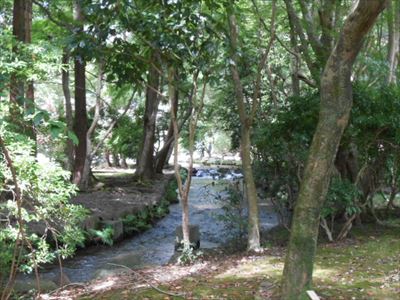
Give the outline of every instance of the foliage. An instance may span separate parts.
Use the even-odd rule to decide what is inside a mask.
[[[100,230],[90,229],[89,232],[89,238],[92,239],[96,240],[98,239],[105,244],[111,246],[113,245],[113,243],[114,229],[110,226],[106,226],[106,227]]]
[[[217,202],[221,205],[222,213],[215,213],[215,218],[219,221],[224,222],[224,229],[228,235],[231,235],[234,240],[239,241],[244,237],[247,231],[248,221],[246,213],[245,205],[243,197],[243,192],[240,187],[242,180],[236,180],[228,186],[220,193],[215,196]]]
[[[164,198],[167,202],[172,203],[176,203],[178,198],[178,194],[177,191],[178,185],[176,179],[174,178],[167,186],[164,196]]]
[[[188,245],[184,244],[182,251],[179,256],[178,255],[177,261],[179,265],[184,265],[184,266],[193,264],[201,258],[203,254],[201,251],[195,250],[195,245],[191,245],[191,244]]]
[[[151,228],[154,221],[163,217],[169,213],[169,203],[165,198],[160,201],[158,205],[146,207],[144,210],[142,210],[135,214],[130,214],[122,218],[123,225],[125,234],[130,235],[136,233],[142,232]]]
[[[324,206],[321,213],[324,218],[329,217],[334,218],[341,213],[346,213],[349,217],[360,212],[358,201],[360,197],[360,192],[355,185],[346,179],[342,179],[338,177],[333,177],[330,186]]]
[[[13,160],[13,165],[16,171],[18,184],[21,190],[22,198],[21,216],[24,227],[22,237],[18,221],[19,215],[19,207],[14,194],[15,184],[12,179],[11,171],[3,156],[0,161],[0,171],[2,183],[0,205],[1,218],[0,225],[0,239],[2,272],[8,272],[11,258],[15,243],[21,243],[21,238],[24,246],[19,262],[19,270],[26,272],[31,272],[35,265],[51,261],[59,256],[64,258],[73,255],[77,245],[81,245],[85,239],[80,225],[87,211],[80,206],[70,204],[69,200],[75,193],[75,186],[69,183],[69,172],[62,170],[60,166],[52,162],[38,162],[33,152],[33,142],[25,136],[10,130],[11,126],[3,119],[0,129],[0,134],[4,139],[7,148]],[[54,247],[54,240],[58,240],[59,247]]]
[[[143,133],[143,129],[139,118],[133,119],[127,116],[123,116],[117,123],[113,131],[110,139],[108,143],[109,146],[114,153],[118,153],[122,155],[127,158],[136,158],[139,151],[139,146],[141,142]]]

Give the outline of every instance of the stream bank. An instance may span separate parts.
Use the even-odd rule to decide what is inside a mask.
[[[170,213],[157,222],[149,230],[122,241],[112,247],[100,245],[96,247],[89,247],[80,252],[73,258],[66,260],[63,265],[63,272],[70,282],[84,282],[108,277],[123,272],[125,268],[116,268],[115,263],[134,269],[150,268],[168,264],[174,253],[175,230],[182,222],[181,208],[179,204],[172,204],[169,208]],[[222,207],[227,195],[225,188],[232,183],[233,178],[240,177],[240,173],[235,170],[223,173],[205,169],[199,171],[199,177],[193,177],[189,199],[190,223],[199,225],[201,237],[201,249],[213,249],[221,247],[229,241],[231,237],[226,230],[226,224],[216,216],[226,213]],[[267,202],[260,202],[261,226],[265,231],[275,226],[278,222],[277,217],[272,208]],[[42,279],[55,282],[61,276],[57,266],[47,267],[41,271]],[[113,193],[120,199],[124,194]],[[217,194],[221,196],[217,202],[216,198]],[[118,204],[122,201],[113,200]]]

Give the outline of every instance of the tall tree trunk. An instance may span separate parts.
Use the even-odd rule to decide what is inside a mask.
[[[20,79],[15,74],[11,74],[10,85],[10,114],[14,123],[19,129],[19,131],[28,134],[31,138],[35,139],[35,134],[32,124],[26,124],[23,120],[24,111],[31,113],[33,113],[34,90],[32,82],[27,83]],[[31,43],[32,17],[32,0],[14,0],[13,7],[13,34],[18,42],[27,44]],[[17,44],[13,46],[13,52],[18,54],[20,46]]]
[[[232,56],[234,62],[231,66],[231,70],[235,91],[235,95],[240,119],[241,133],[241,149],[242,167],[244,175],[245,189],[247,198],[249,222],[248,227],[248,250],[258,250],[260,246],[259,221],[258,204],[257,194],[253,175],[251,157],[251,146],[250,135],[253,119],[246,112],[245,102],[243,89],[238,69],[237,62],[238,62],[237,55],[238,30],[237,25],[236,18],[233,12],[228,12],[229,25],[230,29],[230,36],[232,52],[231,56]]]
[[[181,199],[182,211],[182,236],[184,248],[190,247],[189,212],[188,193],[186,193],[190,188],[191,174],[189,170],[188,175],[185,183],[182,182],[180,171],[180,166],[178,162],[179,133],[178,122],[176,113],[178,108],[174,106],[178,103],[175,98],[176,94],[175,72],[175,68],[171,65],[168,70],[168,92],[170,104],[171,120],[173,126],[174,142],[174,167],[175,175],[177,180],[178,188],[179,195]]]
[[[256,77],[254,81],[253,95],[252,104],[247,114],[245,98],[238,67],[239,58],[238,57],[238,28],[236,18],[232,6],[227,6],[227,14],[229,25],[229,35],[231,52],[230,55],[233,62],[230,66],[235,92],[235,96],[239,115],[241,130],[241,151],[242,165],[244,176],[248,206],[249,223],[248,232],[248,250],[253,250],[258,251],[260,247],[259,218],[257,193],[253,175],[251,156],[251,141],[250,137],[252,127],[259,104],[260,98],[260,91],[262,72],[266,65],[267,59],[275,38],[275,29],[276,1],[272,1],[271,34],[267,47],[260,53],[260,60],[257,69]]]
[[[81,188],[81,182],[85,166],[85,162],[87,153],[87,137],[88,123],[86,103],[86,88],[85,69],[86,63],[83,56],[78,53],[74,59],[75,87],[75,106],[74,131],[78,139],[78,145],[75,146],[75,157],[72,178],[72,182],[76,184]],[[78,30],[83,30],[83,18],[82,7],[80,6],[81,0],[76,0],[74,3],[74,19],[80,24]]]
[[[73,117],[71,99],[70,87],[69,66],[69,57],[68,50],[64,48],[62,58],[62,86],[65,102],[65,114],[68,132],[73,132]],[[68,138],[66,143],[66,147],[65,151],[67,158],[67,170],[72,171],[74,163],[74,145],[72,139]]]
[[[388,0],[388,23],[389,35],[388,52],[389,72],[388,79],[388,83],[395,83],[397,78],[396,74],[397,70],[400,42],[400,1]]]
[[[156,120],[159,102],[160,98],[158,93],[160,82],[159,54],[155,51],[152,56],[150,68],[148,75],[148,85],[146,91],[146,97],[144,121],[144,131],[141,150],[139,155],[137,168],[136,171],[136,175],[141,179],[147,180],[154,178],[155,174],[154,149]]]
[[[87,190],[91,183],[91,169],[93,156],[96,154],[92,152],[92,136],[94,132],[100,118],[101,102],[101,93],[103,82],[103,64],[104,63],[100,62],[98,68],[98,76],[96,88],[96,96],[95,111],[92,123],[87,131],[86,135],[86,139],[87,151],[85,159],[84,167],[81,180],[80,185],[81,190]]]
[[[300,55],[298,47],[297,38],[297,37],[294,30],[292,22],[291,23],[289,19],[290,27],[290,44],[292,48],[294,55],[292,55],[291,60],[291,81],[292,91],[291,95],[294,96],[300,96],[300,85],[299,74],[301,62],[300,61]]]
[[[306,297],[306,290],[310,288],[312,280],[313,266],[316,249],[321,209],[325,199],[337,150],[344,130],[347,125],[352,104],[352,87],[350,78],[353,64],[362,45],[363,39],[374,23],[380,12],[384,9],[386,0],[378,0],[374,1],[358,1],[357,7],[352,11],[346,20],[338,41],[327,62],[321,81],[321,105],[319,121],[312,143],[293,217],[290,237],[283,275],[282,290],[282,299],[302,299]]]

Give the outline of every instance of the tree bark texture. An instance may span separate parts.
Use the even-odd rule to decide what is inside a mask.
[[[396,75],[397,69],[400,44],[400,1],[388,0],[388,27],[389,31],[388,56],[389,70],[388,79],[388,83],[396,83],[397,76]]]
[[[98,76],[96,88],[96,96],[95,111],[93,119],[91,124],[86,134],[86,147],[87,145],[84,167],[81,180],[80,185],[81,190],[87,190],[91,183],[91,170],[93,155],[96,154],[92,152],[92,137],[95,131],[97,125],[100,118],[101,102],[101,94],[103,82],[103,63],[100,61],[98,69]]]
[[[183,183],[181,178],[180,171],[180,167],[178,161],[179,134],[179,131],[176,113],[178,109],[174,106],[178,103],[175,98],[176,94],[176,87],[174,83],[175,75],[175,70],[173,66],[170,66],[168,72],[168,92],[170,104],[171,120],[173,126],[174,142],[174,167],[175,175],[177,180],[178,188],[179,195],[181,199],[182,211],[182,235],[184,247],[189,247],[190,243],[189,215],[189,209],[188,198],[186,192],[187,189],[190,188],[190,182]],[[191,173],[188,173],[188,178],[190,178]]]
[[[169,158],[169,154],[170,154],[173,147],[174,135],[173,123],[171,119],[170,124],[167,133],[167,134],[164,139],[164,143],[163,146],[158,152],[156,156],[155,163],[155,169],[156,173],[161,174],[165,165]],[[178,105],[179,99],[178,91],[179,90],[175,89],[175,95],[173,99],[174,103],[175,115],[177,116]]]
[[[80,186],[83,175],[87,150],[87,139],[86,139],[88,128],[88,123],[86,101],[86,81],[85,74],[86,64],[82,55],[76,54],[74,61],[75,85],[75,115],[73,128],[78,140],[78,145],[75,146],[75,156],[72,182]],[[81,24],[78,29],[83,31],[83,15],[79,0],[74,2],[74,19]]]
[[[63,51],[62,62],[63,65],[61,73],[62,73],[62,86],[65,102],[65,114],[68,132],[73,132],[73,117],[71,99],[70,84],[69,61],[69,57],[68,50],[64,49]],[[67,138],[66,147],[65,151],[67,158],[67,170],[72,171],[74,163],[74,145],[71,139]]]
[[[338,41],[327,62],[321,81],[321,104],[319,120],[311,147],[294,213],[290,237],[283,275],[282,290],[282,299],[305,299],[306,290],[310,287],[312,280],[313,266],[316,249],[318,231],[320,220],[320,212],[326,196],[337,150],[344,130],[347,125],[352,105],[352,87],[350,78],[353,64],[362,45],[363,39],[374,23],[379,14],[385,7],[385,0],[359,1],[357,6],[347,17]]]
[[[238,31],[236,18],[233,12],[228,11],[229,30],[233,63],[231,65],[231,70],[235,91],[235,95],[241,124],[241,151],[242,165],[244,177],[248,207],[249,222],[248,227],[248,250],[258,250],[260,246],[259,221],[258,204],[257,194],[253,174],[251,162],[251,146],[250,135],[252,123],[252,118],[246,112],[245,102],[243,88],[240,78],[239,71],[237,65],[237,49]],[[255,103],[253,103],[254,108]]]
[[[29,101],[33,102],[34,96],[33,83],[31,82],[27,84],[22,79],[18,78],[15,74],[11,74],[10,83],[10,115],[13,116],[13,121],[20,131],[26,133],[34,139],[34,131],[31,124],[24,124],[23,120],[23,113],[25,109],[26,99],[30,99]],[[13,7],[13,34],[18,42],[27,44],[31,42],[32,12],[32,0],[14,0]],[[19,45],[15,44],[13,47],[13,52],[17,54],[19,50]],[[29,108],[33,108],[31,104]]]
[[[160,98],[158,92],[160,85],[160,79],[159,56],[157,52],[155,51],[152,56],[147,82],[146,96],[144,120],[144,131],[141,150],[139,155],[137,168],[136,171],[136,175],[141,179],[148,180],[154,178],[155,174],[155,161],[154,154],[155,132],[157,112]]]

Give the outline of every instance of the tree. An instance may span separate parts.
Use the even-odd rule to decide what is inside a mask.
[[[398,62],[398,58],[400,47],[400,2],[396,1],[388,0],[388,29],[389,33],[388,52],[389,72],[388,77],[388,83],[396,83],[397,78],[396,74]]]
[[[21,131],[29,133],[33,139],[35,136],[33,127],[22,121],[24,112],[30,112],[27,110],[33,110],[34,93],[33,84],[32,82],[26,82],[26,80],[22,78],[18,78],[16,74],[11,74],[10,85],[10,103],[11,101],[10,111],[14,118],[16,124],[15,125],[19,127]],[[31,43],[32,35],[32,1],[30,0],[25,1],[21,0],[14,0],[13,9],[13,34],[15,37],[17,43],[13,45],[13,51],[16,55],[21,49],[22,45]]]
[[[364,38],[385,6],[386,1],[381,0],[377,1],[359,1],[355,9],[351,11],[345,22],[338,41],[328,59],[321,80],[321,101],[319,121],[314,136],[306,165],[298,199],[295,207],[288,250],[286,257],[282,285],[282,299],[300,299],[305,296],[306,290],[310,288],[312,279],[313,265],[315,255],[321,209],[328,189],[335,157],[344,130],[347,125],[352,104],[352,94],[351,73],[354,62],[361,48]]]
[[[157,49],[154,49],[149,63],[149,68],[147,80],[145,108],[143,137],[141,149],[137,163],[136,174],[140,179],[145,180],[153,179],[155,172],[154,146],[155,142],[155,134],[156,120],[160,98],[159,92],[161,75],[160,60],[160,54]]]
[[[268,44],[262,52],[260,60],[258,64],[253,93],[252,103],[249,109],[246,108],[246,99],[239,72],[239,65],[240,61],[238,51],[238,28],[235,15],[232,6],[228,6],[227,11],[228,20],[229,24],[230,56],[232,60],[230,67],[235,91],[235,96],[237,104],[241,128],[240,141],[241,154],[247,200],[249,209],[248,250],[258,250],[260,247],[260,237],[259,220],[257,192],[253,175],[251,156],[251,139],[250,139],[252,127],[255,117],[256,112],[259,106],[260,96],[260,88],[262,72],[265,67],[274,39],[275,5],[275,0],[272,5],[271,31],[272,33]]]
[[[78,185],[78,187],[83,188],[87,185],[83,181],[82,183],[87,152],[87,139],[88,123],[86,103],[86,81],[85,74],[86,64],[84,56],[82,52],[78,53],[75,53],[74,62],[75,84],[75,102],[74,131],[78,139],[78,143],[75,147],[75,155],[74,166],[72,176],[72,182]],[[74,3],[74,18],[77,23],[77,28],[78,32],[83,32],[83,23],[84,17],[80,0],[76,0]]]

